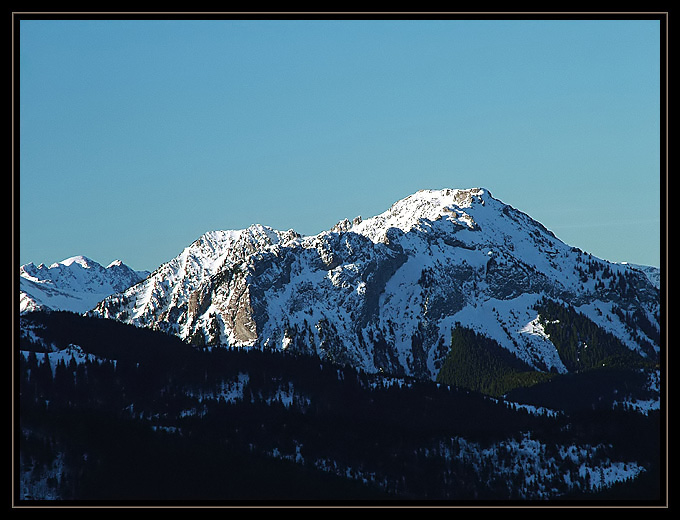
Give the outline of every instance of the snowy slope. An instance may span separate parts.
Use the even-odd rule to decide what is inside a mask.
[[[20,266],[20,313],[41,309],[64,310],[82,313],[92,309],[99,301],[112,294],[120,292],[144,279],[149,273],[145,271],[134,271],[117,259],[105,268],[98,263],[83,256],[75,256],[49,266],[30,263]]]
[[[451,330],[456,322],[486,334],[538,370],[567,371],[554,346],[542,329],[534,306],[543,296],[575,306],[600,326],[616,335],[632,350],[644,354],[639,338],[633,337],[614,312],[615,308],[641,312],[658,328],[659,290],[639,268],[607,262],[561,242],[553,233],[527,215],[491,196],[487,189],[422,190],[397,202],[382,214],[366,219],[342,220],[330,230],[305,238],[292,231],[282,232],[258,225],[245,230],[208,232],[141,283],[98,304],[93,314],[168,331],[196,344],[244,346],[318,352],[321,356],[368,370],[434,378],[450,343]]]

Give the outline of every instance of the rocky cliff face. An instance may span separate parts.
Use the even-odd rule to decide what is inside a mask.
[[[538,370],[567,371],[551,341],[541,330],[534,306],[544,296],[573,306],[643,356],[655,355],[648,347],[655,339],[633,335],[616,312],[640,313],[658,329],[659,290],[640,269],[599,259],[565,244],[534,219],[492,197],[486,189],[454,190],[423,190],[397,202],[383,214],[367,219],[342,220],[330,230],[304,238],[293,231],[281,232],[258,224],[244,230],[207,233],[136,286],[102,301],[91,313],[169,332],[198,345],[225,345],[316,352],[321,356],[368,370],[434,378],[450,345],[450,331],[456,322],[486,334]]]

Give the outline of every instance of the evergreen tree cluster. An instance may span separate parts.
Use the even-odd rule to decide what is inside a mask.
[[[621,321],[626,327],[628,331],[635,340],[642,348],[649,358],[654,359],[658,356],[654,347],[661,347],[661,335],[660,331],[639,308],[627,312],[617,305],[613,305],[613,312]]]
[[[498,344],[495,340],[457,323],[451,331],[451,347],[437,376],[438,382],[470,389],[498,397],[517,387],[529,386],[549,379],[551,375],[536,371],[509,351]]]
[[[551,342],[555,345],[561,359],[568,371],[573,372],[593,369],[606,366],[633,367],[645,365],[644,359],[624,345],[618,338],[604,330],[571,306],[565,305],[545,298],[534,306],[539,314],[542,325]]]

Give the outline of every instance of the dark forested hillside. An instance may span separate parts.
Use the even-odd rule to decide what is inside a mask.
[[[17,352],[16,499],[22,504],[36,501],[116,503],[120,501],[198,501],[280,503],[316,501],[384,503],[396,500],[435,503],[455,503],[473,500],[600,500],[604,491],[628,484],[627,501],[643,503],[660,499],[660,413],[641,413],[621,407],[596,411],[588,407],[543,411],[447,384],[373,376],[350,367],[323,362],[314,356],[240,349],[196,349],[165,335],[111,322],[64,313],[35,313],[24,318],[23,330],[30,331]],[[522,375],[525,368],[509,359],[488,373]]]
[[[571,372],[587,370],[604,366],[635,367],[652,366],[656,364],[658,356],[650,342],[642,342],[646,347],[643,352],[644,357],[630,350],[614,335],[605,331],[573,308],[548,299],[544,299],[536,305],[544,329],[557,349],[561,358],[567,369]],[[622,320],[637,324],[644,324],[643,330],[647,330],[650,336],[658,340],[659,333],[638,309],[629,316],[615,307],[616,311],[621,313]]]
[[[494,340],[458,324],[451,332],[451,347],[437,376],[438,382],[470,389],[498,397],[517,387],[529,386],[550,379],[551,374],[537,372],[506,349],[502,347]]]

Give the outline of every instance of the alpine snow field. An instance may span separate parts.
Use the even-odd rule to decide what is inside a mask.
[[[50,267],[22,266],[18,363],[20,427],[17,496],[20,501],[218,501],[245,503],[389,503],[402,501],[432,504],[514,501],[562,504],[579,501],[654,504],[664,499],[663,425],[664,353],[659,269],[604,261],[565,243],[528,215],[478,189],[419,190],[373,218],[346,220],[313,237],[257,225],[242,230],[208,232],[152,273],[138,273],[118,262],[106,269],[81,256]],[[103,276],[115,267],[119,275],[116,283]]]

